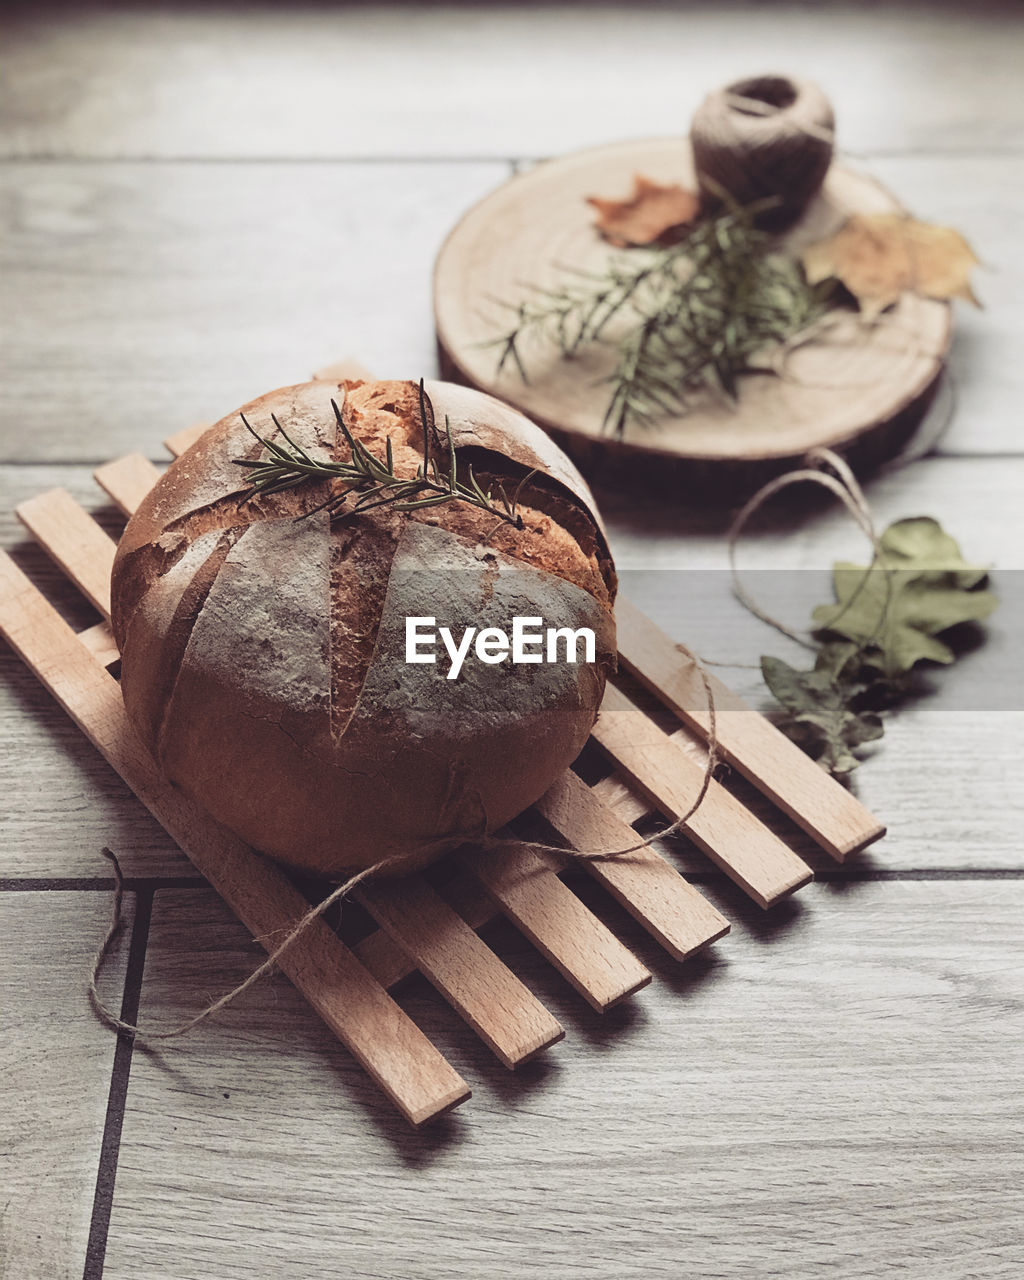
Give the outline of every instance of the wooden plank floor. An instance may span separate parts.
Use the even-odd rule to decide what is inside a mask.
[[[1024,962],[1023,631],[1024,299],[1024,100],[1017,91],[1024,12],[1012,5],[699,5],[167,7],[7,5],[0,57],[0,261],[7,304],[0,313],[0,542],[78,627],[98,618],[26,539],[12,510],[37,492],[63,486],[116,534],[121,521],[90,480],[95,465],[128,450],[162,461],[161,438],[347,353],[394,377],[433,371],[429,268],[443,235],[462,210],[518,167],[571,147],[683,128],[697,100],[719,81],[763,67],[816,75],[833,96],[848,158],[890,185],[916,213],[963,229],[986,264],[977,281],[985,311],[957,310],[951,420],[932,456],[876,480],[868,491],[881,521],[927,512],[944,521],[971,557],[996,564],[1002,604],[983,646],[896,720],[857,778],[858,794],[890,827],[885,841],[840,867],[793,837],[824,881],[762,916],[684,840],[671,851],[734,926],[730,936],[682,966],[668,959],[599,886],[578,873],[572,885],[656,975],[641,994],[600,1016],[506,923],[484,936],[567,1030],[566,1041],[510,1076],[422,978],[399,989],[398,998],[478,1091],[471,1110],[413,1134],[282,978],[262,983],[212,1025],[158,1054],[131,1053],[90,1018],[85,971],[109,911],[104,843],[122,855],[136,921],[105,981],[110,999],[163,1024],[197,1007],[247,973],[259,953],[159,827],[6,648],[0,652],[0,1058],[7,1090],[0,1126],[0,1276],[3,1280],[288,1277],[632,1278],[770,1275],[1008,1280],[1022,1273]],[[600,495],[626,591],[667,630],[713,659],[753,664],[761,651],[793,656],[784,640],[748,623],[729,598],[722,538],[729,516]],[[827,595],[830,560],[862,552],[846,520],[817,504],[771,511],[743,549],[753,588],[797,617]],[[720,675],[761,704],[756,670],[721,668]]]
[[[0,893],[0,929],[4,949],[0,991],[0,1071],[4,1084],[0,1141],[4,1186],[0,1202],[0,1275],[13,1278],[80,1275],[89,1252],[102,1256],[117,1161],[123,1094],[132,1055],[93,1016],[85,997],[84,974],[110,917],[108,895],[94,892],[29,891]],[[103,990],[112,1008],[121,1009],[128,948],[123,942],[112,959]],[[137,1006],[143,954],[137,950],[124,1016],[132,1017]],[[129,894],[125,904],[126,940],[131,937],[135,897]]]
[[[698,976],[649,987],[640,1008],[605,1017],[572,1015],[585,1029],[586,1046],[569,1042],[511,1079],[421,982],[407,989],[405,1004],[476,1082],[475,1108],[452,1115],[438,1134],[408,1133],[381,1119],[373,1089],[283,980],[262,985],[209,1030],[160,1060],[137,1058],[127,1099],[106,1277],[223,1280],[260,1275],[309,1280],[345,1273],[378,1280],[492,1276],[505,1280],[552,1276],[646,1280],[653,1276],[874,1276],[1011,1277],[1024,1258],[1013,1201],[1024,1177],[1019,1080],[1024,1067],[1024,974],[1017,960],[1024,885],[903,881],[801,895],[791,917],[765,925],[751,911],[740,916],[740,945],[717,952]],[[215,962],[224,982],[242,978],[258,953],[220,902],[207,891],[165,891],[154,904],[142,1014],[181,1018]],[[495,943],[549,1003],[564,989],[508,930]],[[667,966],[652,945],[641,954],[664,974]]]

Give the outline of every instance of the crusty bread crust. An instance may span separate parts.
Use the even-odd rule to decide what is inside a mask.
[[[170,468],[130,521],[117,552],[112,583],[114,631],[122,650],[122,686],[128,714],[169,778],[252,845],[293,866],[331,875],[391,858],[419,866],[445,849],[495,830],[539,798],[576,756],[591,730],[614,657],[614,573],[593,498],[571,464],[537,427],[490,397],[438,382],[427,386],[435,415],[432,446],[443,459],[444,417],[448,416],[459,457],[512,489],[534,467],[540,472],[520,500],[526,529],[518,531],[458,501],[405,514],[386,507],[334,525],[323,511],[296,522],[328,495],[321,483],[241,504],[245,471],[230,460],[261,453],[236,412],[218,423]],[[345,457],[329,400],[341,402],[349,430],[376,451],[390,435],[398,473],[413,475],[422,454],[422,427],[414,383],[348,383],[283,387],[241,410],[261,434],[270,434],[272,412],[311,453]],[[447,681],[444,667],[404,663],[405,617],[432,615],[458,635],[466,627],[507,626],[513,616],[541,616],[547,626],[591,627],[598,638],[598,664],[465,665],[458,680]]]

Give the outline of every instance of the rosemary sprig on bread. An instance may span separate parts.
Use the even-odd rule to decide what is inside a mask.
[[[525,527],[518,509],[518,497],[535,472],[528,472],[520,481],[510,499],[500,483],[493,489],[481,486],[470,464],[461,478],[449,418],[445,415],[446,465],[442,470],[431,455],[430,440],[433,412],[421,378],[419,385],[419,402],[423,433],[423,457],[413,477],[396,475],[390,436],[385,443],[385,456],[379,457],[353,436],[335,399],[330,400],[339,428],[351,452],[348,460],[334,461],[314,458],[291,438],[274,413],[270,414],[275,428],[286,444],[261,436],[241,413],[242,423],[271,456],[257,459],[231,459],[235,464],[249,469],[245,478],[249,486],[240,500],[240,505],[253,497],[278,493],[312,481],[340,481],[344,483],[323,502],[298,519],[326,510],[335,521],[384,506],[406,512],[459,500],[477,507],[520,530]],[[360,495],[351,506],[345,506],[350,493]]]

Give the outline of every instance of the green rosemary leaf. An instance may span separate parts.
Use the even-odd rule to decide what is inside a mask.
[[[362,492],[353,509],[357,511],[361,509],[369,502],[383,492],[389,491],[389,486],[384,484],[379,484]]]
[[[341,506],[347,496],[353,489],[347,488],[337,493],[332,494],[322,502],[305,512],[296,519],[300,521],[306,519],[325,510],[331,510]]]
[[[451,494],[444,493],[424,498],[398,502],[394,503],[394,510],[409,511],[442,504],[451,500]]]
[[[471,463],[468,467],[468,492],[475,496],[481,505],[488,506],[487,496],[483,491],[478,482],[475,476]],[[461,486],[464,491],[466,486]]]
[[[271,440],[257,436],[257,438],[278,462],[287,463],[291,463],[302,460],[292,458],[283,448]]]
[[[433,417],[432,410],[428,411],[429,405],[425,390],[424,379],[420,378],[418,387],[421,422],[423,437],[423,461],[424,475],[426,475],[430,460],[429,433]]]
[[[307,480],[305,476],[296,476],[284,478],[272,483],[259,486],[258,493],[262,496],[278,493],[293,488]]]
[[[458,488],[457,466],[456,453],[449,415],[445,414],[445,425],[449,455],[449,487],[452,492],[456,492]]]
[[[335,415],[337,425],[350,449],[354,458],[357,451],[357,443],[344,420],[343,416],[336,401],[332,398],[330,402]]]
[[[300,460],[308,464],[313,465],[313,461],[309,456],[304,449],[291,439],[279,421],[275,414],[271,413],[271,418],[277,431],[281,434],[294,451]]]
[[[516,337],[513,333],[506,338],[498,340],[503,348],[498,364],[498,373],[500,374],[510,358],[516,366],[517,371],[524,384],[528,384],[529,380],[518,350]]]

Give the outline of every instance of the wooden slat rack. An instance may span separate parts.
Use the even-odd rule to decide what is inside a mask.
[[[651,973],[559,877],[556,868],[525,845],[482,856],[468,850],[457,857],[458,872],[441,894],[421,875],[364,887],[357,896],[380,928],[350,949],[321,918],[283,955],[280,967],[408,1120],[418,1126],[469,1099],[471,1089],[390,995],[388,989],[415,970],[422,972],[507,1068],[514,1068],[564,1037],[560,1023],[478,936],[477,930],[500,913],[510,919],[591,1007],[602,1012],[649,983]],[[109,626],[110,574],[116,544],[66,491],[55,489],[24,502],[17,511],[26,528],[104,619],[76,634],[11,559],[0,551],[0,631],[256,938],[277,938],[309,905],[285,871],[222,828],[165,780],[129,725],[112,667],[119,657]],[[572,848],[611,851],[636,841],[632,822],[652,809],[671,820],[687,810],[702,780],[698,751],[707,743],[698,672],[672,641],[626,599],[617,608],[619,662],[680,721],[671,735],[660,729],[617,685],[610,685],[593,736],[618,771],[594,787],[568,772],[535,808]],[[723,757],[838,861],[884,834],[878,821],[774,727],[715,680],[719,744]],[[726,934],[730,924],[660,853],[648,850],[625,859],[580,864],[677,960],[684,960]],[[812,870],[787,844],[717,781],[686,828],[689,838],[760,907],[770,907],[811,880]],[[107,463],[94,473],[100,487],[127,517],[160,475],[155,465],[136,453]],[[176,457],[206,429],[195,426],[165,442]],[[321,376],[351,374],[352,366],[333,366]]]

